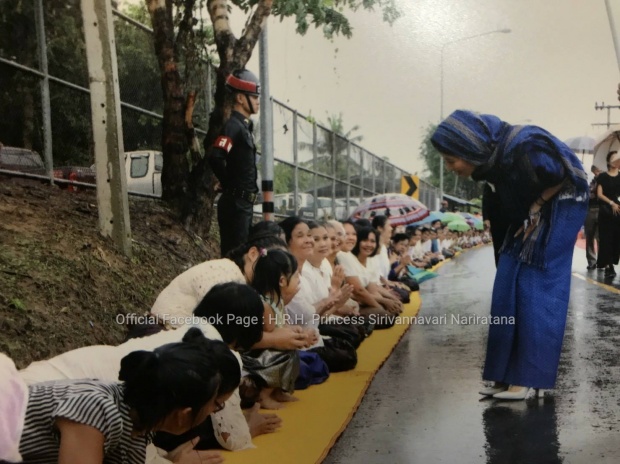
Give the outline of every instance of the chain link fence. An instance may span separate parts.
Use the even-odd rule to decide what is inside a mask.
[[[94,154],[87,64],[79,0],[5,0],[0,3],[0,115],[0,143],[8,147],[20,147],[41,154],[47,176],[62,177],[62,168],[68,166],[87,168],[94,163]],[[401,177],[407,173],[393,164],[308,118],[280,102],[273,100],[274,154],[274,198],[276,213],[280,215],[298,214],[307,217],[333,217],[343,220],[364,199],[381,193],[400,192]],[[129,15],[115,10],[114,15],[124,146],[126,152],[144,151],[161,152],[161,128],[163,105],[159,68],[153,49],[153,40],[147,12],[136,8]],[[205,135],[212,106],[214,69],[205,62],[198,67],[199,96],[194,113],[194,124],[200,137]],[[421,181],[420,200],[432,208],[436,205],[437,189]]]

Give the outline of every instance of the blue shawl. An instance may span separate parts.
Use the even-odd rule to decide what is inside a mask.
[[[559,198],[572,198],[578,201],[587,201],[588,184],[587,177],[577,156],[564,144],[544,129],[534,126],[513,126],[492,115],[483,115],[468,111],[457,110],[438,126],[431,139],[432,144],[439,152],[462,159],[476,166],[472,179],[488,181],[499,196],[501,212],[512,224],[507,234],[502,251],[525,263],[545,268],[544,250],[553,221],[554,206]],[[547,204],[542,208],[539,225],[528,239],[523,241],[521,236],[514,238],[514,234],[528,217],[530,206],[544,190],[563,182],[562,190]]]

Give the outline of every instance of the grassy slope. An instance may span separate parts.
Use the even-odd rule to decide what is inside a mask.
[[[133,245],[133,256],[130,260],[116,251],[112,242],[98,234],[96,200],[94,191],[72,193],[35,181],[0,176],[0,350],[13,358],[18,366],[22,367],[35,360],[43,359],[74,348],[94,344],[116,344],[123,340],[127,329],[115,321],[116,314],[125,313],[143,313],[149,309],[159,292],[177,275],[192,265],[217,256],[218,249],[210,238],[206,243],[189,235],[176,223],[173,215],[161,203],[149,200],[135,199],[130,201]]]

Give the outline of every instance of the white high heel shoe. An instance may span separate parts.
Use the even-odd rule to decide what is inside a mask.
[[[498,393],[503,392],[507,390],[508,386],[502,386],[498,387],[494,386],[489,386],[491,387],[486,387],[479,391],[479,394],[485,396],[493,396]]]
[[[522,387],[516,391],[504,391],[493,395],[493,398],[503,400],[522,400],[535,398],[542,397],[542,390],[533,388],[526,387]]]

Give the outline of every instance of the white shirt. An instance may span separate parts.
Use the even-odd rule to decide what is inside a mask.
[[[428,253],[432,251],[432,242],[430,239],[425,242],[419,241],[420,245],[421,248],[424,253]]]
[[[313,266],[309,261],[305,261],[301,275],[301,280],[304,281],[301,285],[307,285],[310,289],[309,295],[311,295],[312,304],[314,304],[329,296],[330,285],[327,284],[321,268]]]
[[[363,266],[357,258],[356,256],[349,252],[348,253],[340,252],[338,254],[338,260],[344,270],[346,277],[358,277],[363,287],[367,287],[372,282],[376,282],[378,274],[374,269],[370,260],[367,261],[368,266]]]
[[[151,309],[151,313],[159,316],[175,328],[187,324],[186,318],[191,318],[194,310],[211,288],[217,284],[223,283],[234,282],[246,284],[246,280],[238,266],[232,261],[228,259],[221,259],[207,261],[192,267],[178,276],[160,293]]]
[[[377,270],[380,276],[386,279],[388,278],[391,269],[389,256],[387,247],[385,245],[381,245],[378,253],[374,257],[369,259],[369,262],[372,261],[374,266]]]
[[[422,250],[421,241],[418,241],[414,246],[410,246],[408,252],[408,253],[412,259],[417,260],[422,260],[424,257],[424,251]]]
[[[329,288],[331,288],[332,284],[331,280],[333,275],[333,269],[329,261],[328,261],[326,257],[322,262],[320,268],[320,270],[326,285]]]
[[[287,322],[292,325],[300,325],[315,329],[318,335],[319,318],[313,305],[317,301],[312,293],[312,288],[310,272],[308,276],[305,275],[308,270],[307,265],[312,266],[306,261],[301,269],[300,289],[293,299],[286,305],[285,310],[288,317]],[[318,340],[316,344],[311,347],[312,348],[324,346],[321,336],[318,336]]]

